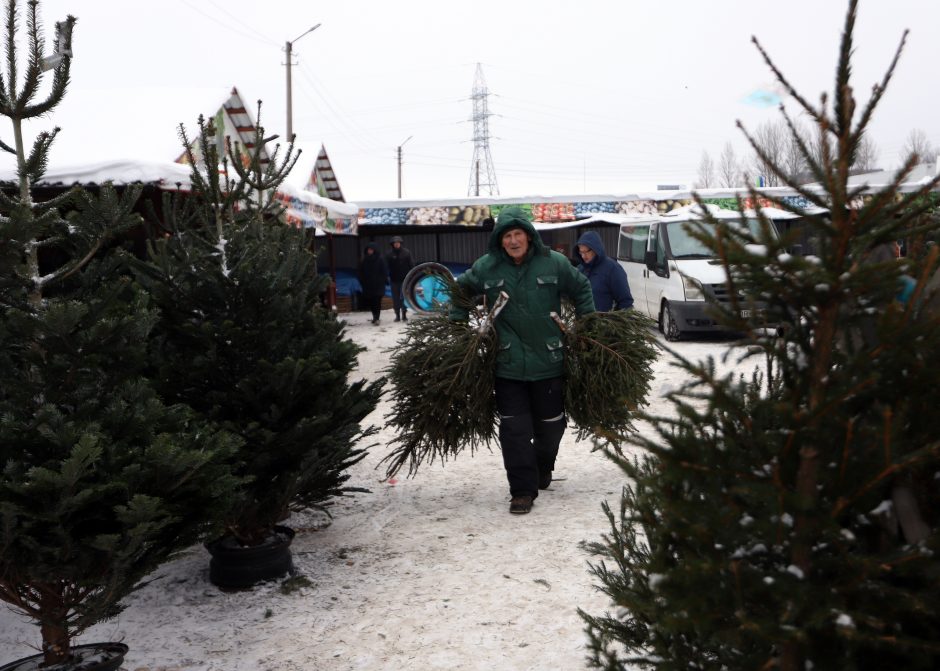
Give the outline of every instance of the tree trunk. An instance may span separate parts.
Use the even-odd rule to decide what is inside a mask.
[[[60,586],[45,585],[40,587],[42,594],[39,601],[41,632],[43,641],[42,648],[45,666],[64,662],[70,657],[70,637],[69,632],[65,624],[67,612]]]

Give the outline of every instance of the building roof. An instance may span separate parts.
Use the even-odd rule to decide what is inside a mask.
[[[306,190],[326,197],[334,201],[345,202],[344,198],[330,160],[324,146],[322,144],[313,167],[308,183],[305,188]]]
[[[257,125],[236,87],[233,87],[229,96],[212,117],[217,131],[217,141],[221,156],[224,149],[223,140],[227,137],[248,151],[253,150]],[[197,139],[193,139],[189,147],[198,161],[202,160],[200,153]],[[262,148],[260,158],[261,164],[266,165],[270,159],[265,148]],[[188,163],[188,152],[184,151],[175,161],[179,163]],[[218,134],[219,127],[223,131]]]

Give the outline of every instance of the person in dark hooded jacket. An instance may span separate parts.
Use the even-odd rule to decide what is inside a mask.
[[[391,249],[385,256],[386,263],[388,267],[393,307],[395,314],[395,321],[407,320],[407,308],[402,296],[402,288],[404,280],[414,265],[411,253],[407,248],[403,247],[403,239],[399,236],[393,236],[390,243]]]
[[[359,276],[362,287],[362,295],[365,306],[370,309],[373,317],[372,324],[378,324],[380,319],[381,301],[385,294],[385,288],[388,275],[387,263],[379,252],[376,244],[371,242],[366,245],[360,265]]]
[[[589,279],[596,309],[603,312],[632,308],[634,303],[626,273],[617,261],[606,255],[603,243],[598,233],[594,231],[587,231],[578,239],[577,247],[583,263],[577,268]]]
[[[507,207],[500,212],[489,240],[488,252],[456,281],[472,295],[484,295],[488,306],[492,306],[503,291],[509,299],[494,321],[498,344],[495,375],[495,392],[499,421],[499,439],[511,494],[510,513],[528,514],[539,491],[549,488],[560,442],[566,426],[564,406],[564,348],[562,332],[550,313],[559,313],[562,296],[570,299],[578,316],[595,311],[589,283],[564,256],[547,248],[524,211],[516,207]],[[468,311],[452,306],[451,318],[468,319]]]

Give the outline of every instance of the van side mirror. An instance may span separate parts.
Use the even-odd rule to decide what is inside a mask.
[[[646,267],[650,270],[655,270],[656,264],[656,254],[655,250],[646,250],[644,256],[644,260]]]

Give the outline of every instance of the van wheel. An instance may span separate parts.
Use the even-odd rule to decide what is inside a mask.
[[[665,301],[661,309],[659,321],[660,329],[664,335],[667,341],[674,342],[680,340],[682,335],[677,322],[673,314],[668,301]]]

